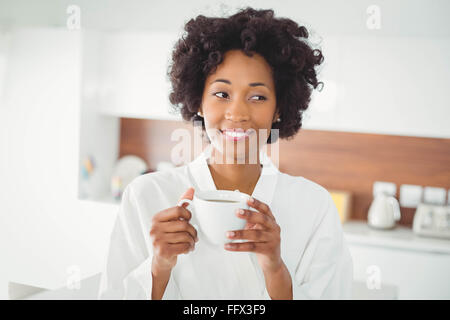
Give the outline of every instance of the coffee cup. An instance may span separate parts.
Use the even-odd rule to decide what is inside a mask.
[[[226,232],[234,230],[243,230],[246,224],[246,220],[236,216],[236,209],[250,209],[246,201],[251,197],[248,194],[242,193],[237,190],[233,191],[227,190],[209,190],[205,191],[196,191],[193,197],[193,200],[183,199],[177,204],[181,207],[184,203],[188,203],[195,210],[192,210],[193,220],[197,222],[200,230],[206,237],[209,242],[215,245],[222,245],[228,242],[242,242],[242,240],[231,240],[226,237]]]

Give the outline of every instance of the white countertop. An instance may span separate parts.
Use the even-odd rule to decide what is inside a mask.
[[[398,249],[402,249],[426,252],[446,254],[450,254],[450,240],[437,238],[419,236],[414,233],[410,227],[398,226],[389,230],[379,230],[369,227],[366,221],[354,221],[350,220],[343,223],[343,229],[347,243],[352,244],[367,245],[391,248]]]

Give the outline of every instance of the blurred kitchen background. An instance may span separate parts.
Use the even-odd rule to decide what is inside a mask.
[[[381,1],[350,0],[342,1],[222,1],[70,0],[0,0],[0,298],[93,298],[109,244],[109,238],[124,188],[133,178],[146,173],[182,165],[172,148],[180,142],[171,140],[172,131],[180,127],[193,130],[191,125],[169,111],[169,83],[165,74],[175,41],[182,35],[184,23],[198,15],[228,15],[247,5],[257,8],[273,8],[277,17],[288,17],[308,27],[313,41],[323,52],[325,59],[319,76],[325,85],[322,92],[315,92],[301,131],[293,140],[277,142],[280,152],[279,169],[292,175],[303,176],[320,184],[330,191],[337,206],[354,261],[354,299],[450,299],[450,77],[450,2],[445,0]]]

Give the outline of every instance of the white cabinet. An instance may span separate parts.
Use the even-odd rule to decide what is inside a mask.
[[[170,90],[170,84],[167,74],[168,67],[171,59],[171,53],[178,38],[176,33],[159,33],[155,32],[143,33],[103,33],[101,43],[99,84],[100,96],[100,111],[104,114],[126,117],[137,118],[176,120],[181,119],[179,115],[170,114],[170,105],[168,97]]]
[[[450,299],[450,255],[446,254],[432,253],[391,248],[351,244],[350,251],[354,260],[354,278],[365,283],[369,282],[370,290],[382,290],[386,286],[396,286],[398,294],[398,299]],[[379,289],[370,285],[372,276],[379,276],[374,274],[378,272],[381,282]]]
[[[80,149],[79,198],[115,204],[119,204],[111,195],[111,178],[115,164],[119,154],[120,136],[120,117],[129,118],[172,120],[181,120],[181,116],[173,114],[168,97],[170,92],[171,85],[167,74],[173,48],[179,38],[176,33],[160,32],[110,32],[89,30],[83,33],[82,58],[82,76],[79,151]],[[81,165],[87,159],[91,159],[96,168],[91,176],[87,179],[83,172]]]
[[[392,292],[396,293],[396,299],[450,299],[450,241],[438,239],[422,238],[414,235],[411,229],[398,226],[395,230],[379,231],[369,229],[364,222],[350,222],[346,227],[344,223],[344,230],[353,260],[354,268],[354,280],[366,286],[366,291],[381,292],[388,288],[388,295],[382,298],[392,298]],[[380,286],[375,284],[379,280]]]

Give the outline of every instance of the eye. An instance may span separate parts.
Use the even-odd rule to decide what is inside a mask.
[[[214,96],[221,98],[225,98],[226,97],[222,97],[216,95],[221,94],[228,96],[228,94],[224,92],[217,92],[213,94],[215,95]]]
[[[225,92],[217,92],[213,94],[215,96],[219,98],[226,99],[228,96],[229,95]],[[251,100],[262,101],[268,100],[267,99],[267,98],[263,96],[259,95],[254,95],[256,96],[253,96]],[[254,97],[258,97],[260,99],[253,99]],[[223,96],[218,96],[221,95]]]
[[[252,98],[254,97],[258,97],[262,98],[257,100],[258,101],[262,101],[267,100],[267,98],[263,96],[259,95],[255,95],[257,96],[253,96]]]

